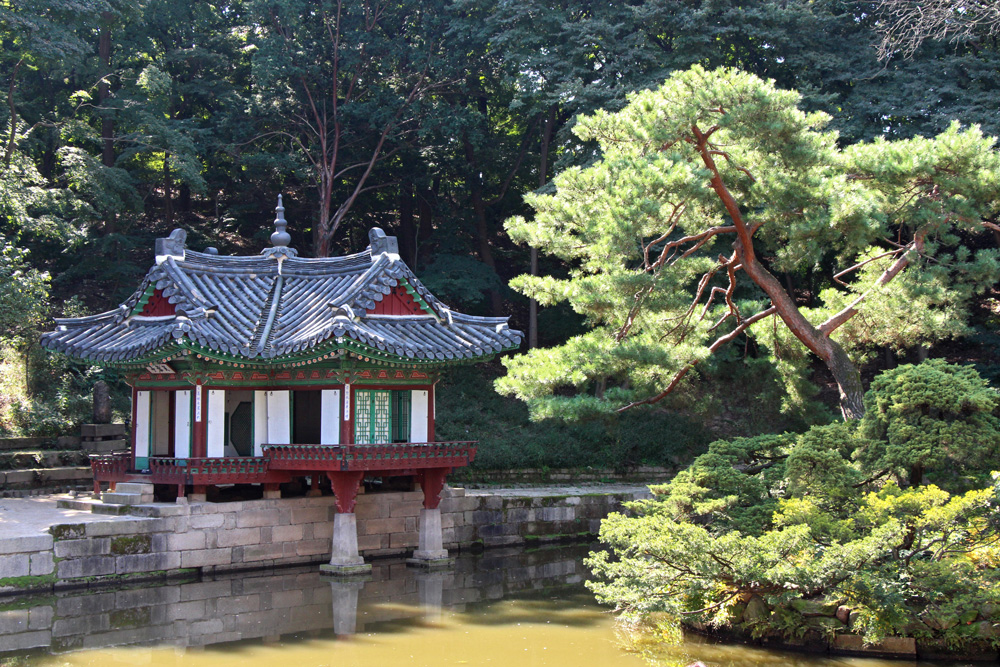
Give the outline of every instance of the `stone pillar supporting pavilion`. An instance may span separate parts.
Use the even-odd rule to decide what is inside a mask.
[[[358,490],[364,476],[363,470],[354,472],[328,472],[336,499],[337,513],[334,519],[331,558],[330,563],[321,565],[321,572],[328,574],[342,576],[365,574],[371,571],[371,565],[365,562],[361,556],[358,547],[356,516],[354,512]]]
[[[450,470],[449,468],[429,468],[419,472],[416,477],[421,486],[424,498],[419,520],[419,528],[418,547],[407,561],[409,564],[424,567],[438,567],[450,565],[453,561],[443,546],[443,534],[441,516],[439,505],[446,477]]]

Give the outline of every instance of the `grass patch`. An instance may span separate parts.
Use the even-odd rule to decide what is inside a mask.
[[[0,578],[0,588],[7,588],[28,589],[51,586],[57,579],[56,575],[53,573],[45,575],[32,575],[17,577],[12,577]]]

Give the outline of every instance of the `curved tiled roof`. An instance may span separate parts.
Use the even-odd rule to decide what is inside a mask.
[[[470,316],[454,312],[435,298],[396,254],[394,240],[373,229],[371,247],[358,254],[333,258],[298,258],[293,251],[282,247],[266,249],[261,256],[240,257],[194,252],[175,245],[151,268],[137,291],[116,310],[88,317],[56,319],[57,329],[41,336],[42,347],[94,362],[124,363],[145,361],[187,346],[233,358],[264,363],[323,354],[332,346],[368,349],[379,356],[409,361],[439,362],[477,358],[519,347],[523,333],[508,328],[507,319]],[[406,287],[432,314],[404,315],[376,315],[366,313],[398,286]],[[155,289],[173,305],[175,314],[155,317],[140,315],[145,298]],[[173,232],[170,238],[184,240],[183,232]]]

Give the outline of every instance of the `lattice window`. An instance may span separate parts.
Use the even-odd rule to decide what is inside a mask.
[[[410,434],[410,390],[355,390],[355,444],[382,444],[394,442],[408,442]]]
[[[392,412],[391,391],[375,390],[371,392],[371,443],[388,443],[392,441],[391,434]]]
[[[355,442],[359,444],[368,444],[373,442],[372,438],[371,411],[371,402],[370,391],[366,390],[356,390],[355,395],[355,411],[354,420]]]
[[[384,390],[357,390],[355,396],[355,442],[359,444],[382,444],[391,442],[391,423],[392,415],[391,392]]]

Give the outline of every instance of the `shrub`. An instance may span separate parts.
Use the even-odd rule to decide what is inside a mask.
[[[1000,640],[992,630],[1000,604],[1000,577],[996,568],[1000,535],[996,474],[989,474],[1000,446],[1000,424],[995,417],[1000,401],[997,393],[970,368],[932,361],[916,366],[902,366],[877,377],[866,397],[867,414],[859,422],[817,426],[804,433],[717,441],[669,484],[654,489],[655,499],[630,505],[636,516],[614,514],[602,523],[601,538],[610,551],[593,553],[588,561],[598,578],[588,584],[601,600],[632,616],[661,611],[678,622],[734,628],[751,635],[799,636],[808,631],[831,633],[845,628],[832,614],[840,604],[854,611],[852,628],[872,643],[888,635],[906,635],[954,646],[974,643],[998,645]]]

